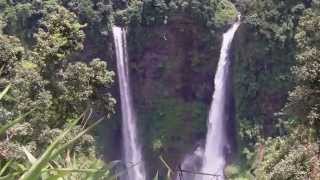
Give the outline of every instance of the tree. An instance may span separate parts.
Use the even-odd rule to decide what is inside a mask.
[[[284,110],[287,117],[285,124],[288,134],[282,137],[273,138],[266,141],[264,157],[259,163],[255,170],[256,178],[259,179],[320,179],[319,141],[320,115],[320,62],[320,41],[320,24],[319,11],[316,7],[305,10],[299,21],[295,38],[297,49],[296,64],[292,69],[296,86],[289,95],[289,101]]]
[[[298,32],[295,37],[297,44],[298,51],[297,58],[297,63],[292,69],[295,79],[297,85],[294,89],[290,94],[289,101],[287,107],[290,113],[298,118],[302,124],[307,126],[310,130],[311,136],[315,137],[320,138],[319,127],[320,129],[320,52],[320,31],[320,22],[319,11],[308,9],[300,19],[298,28]]]
[[[4,69],[1,81],[2,86],[11,84],[12,88],[4,102],[1,105],[2,112],[7,114],[3,121],[10,121],[10,117],[20,115],[33,110],[32,114],[28,115],[25,122],[17,124],[6,133],[12,148],[12,152],[18,152],[22,149],[15,147],[25,146],[35,155],[41,153],[43,147],[49,144],[54,137],[72,120],[77,118],[84,112],[90,113],[90,109],[94,109],[93,114],[100,114],[101,117],[109,118],[113,112],[115,101],[109,92],[109,88],[112,86],[114,73],[107,70],[107,63],[99,59],[89,60],[89,63],[81,62],[72,58],[72,55],[82,50],[85,36],[83,31],[84,25],[80,24],[78,17],[73,13],[53,1],[46,1],[40,8],[44,13],[38,23],[37,29],[33,35],[34,39],[34,45],[30,47],[28,46],[23,48],[15,38],[6,36],[1,36],[0,49],[1,64]],[[82,142],[74,150],[85,152],[93,152],[94,140],[92,136],[84,136]],[[73,135],[82,129],[80,123],[75,129]]]

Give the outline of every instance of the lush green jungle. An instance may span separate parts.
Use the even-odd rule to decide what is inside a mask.
[[[249,179],[266,180],[320,180],[320,0],[0,0],[0,180],[33,180],[117,179],[116,165],[121,159],[122,140],[120,99],[112,27],[114,25],[126,27],[127,31],[131,87],[145,162],[150,179],[173,179],[174,170],[195,144],[205,138],[207,117],[214,87],[213,79],[219,58],[222,35],[235,20],[239,10],[242,15],[242,23],[235,36],[232,47],[232,80],[234,107],[234,122],[229,127],[234,130],[228,135],[233,137],[232,155],[225,170],[226,178],[233,180]]]

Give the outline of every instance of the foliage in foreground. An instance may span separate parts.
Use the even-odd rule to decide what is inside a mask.
[[[53,180],[62,178],[67,179],[111,179],[112,176],[109,170],[101,160],[88,156],[74,153],[70,151],[70,147],[89,131],[99,124],[103,119],[97,121],[86,128],[84,128],[74,137],[66,141],[66,137],[84,117],[72,121],[62,133],[56,138],[50,144],[38,158],[34,157],[25,147],[21,147],[20,151],[24,152],[25,157],[24,160],[18,160],[12,159],[8,160],[2,159],[0,163],[0,179],[13,180],[17,179],[22,180],[32,180],[40,178]],[[12,121],[2,125],[0,129],[0,136],[3,136],[10,128],[24,120],[32,111],[21,116]],[[9,90],[11,86],[9,84],[0,94],[0,101]],[[5,150],[1,148],[0,153],[2,157],[6,156]],[[70,158],[71,153],[74,155]]]

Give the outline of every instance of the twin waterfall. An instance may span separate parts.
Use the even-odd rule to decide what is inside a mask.
[[[117,67],[121,100],[122,124],[122,130],[124,153],[124,162],[126,166],[126,170],[127,174],[124,180],[146,180],[146,173],[144,168],[144,164],[140,147],[138,143],[136,121],[136,117],[133,109],[131,93],[130,88],[129,77],[128,60],[127,47],[126,36],[126,32],[124,29],[117,27],[113,27],[113,32],[116,52],[117,62]]]
[[[229,55],[233,38],[240,24],[240,16],[239,19],[223,36],[223,40],[221,49],[220,56],[214,82],[215,84],[215,91],[213,95],[212,103],[210,109],[208,121],[208,132],[207,132],[205,148],[203,158],[203,162],[201,172],[211,174],[218,175],[218,179],[224,179],[224,168],[226,164],[226,157],[228,144],[226,134],[225,124],[226,116],[226,103],[227,98],[226,95],[228,79],[230,68],[230,60]],[[203,176],[202,180],[210,180],[213,178],[209,176]]]
[[[202,168],[198,168],[199,171],[206,174],[213,174],[219,177],[215,179],[224,180],[224,168],[226,164],[226,152],[228,148],[225,125],[227,111],[226,110],[227,97],[226,93],[230,66],[229,53],[234,35],[240,24],[240,18],[223,36],[223,40],[220,57],[214,83],[215,83],[215,90],[209,114],[208,123],[208,132],[207,132],[205,148],[201,155],[197,155],[198,152],[191,157],[187,158],[183,165],[186,167],[191,166],[189,162],[195,162],[197,158],[201,156],[200,165],[202,160]],[[122,129],[124,153],[124,159],[127,169],[127,174],[125,180],[146,180],[146,173],[143,161],[141,150],[137,136],[136,117],[133,109],[129,78],[128,59],[126,37],[126,33],[124,29],[117,27],[113,27],[113,31],[117,60],[117,67],[120,91],[121,99],[122,123]],[[213,176],[205,175],[201,175],[201,177],[188,177],[188,179],[200,180],[211,180]]]

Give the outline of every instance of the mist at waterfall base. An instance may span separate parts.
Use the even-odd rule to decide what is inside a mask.
[[[197,145],[192,153],[186,155],[183,160],[179,168],[180,170],[176,176],[175,180],[194,180],[198,177],[197,174],[193,174],[193,172],[199,172],[202,165],[202,163],[204,151],[203,147],[201,145]]]
[[[116,52],[117,66],[117,70],[118,74],[121,104],[122,125],[123,147],[123,157],[124,163],[126,167],[125,174],[121,179],[124,180],[146,180],[146,174],[140,146],[137,134],[136,120],[136,116],[133,107],[132,98],[130,88],[128,64],[128,57],[127,48],[126,31],[119,27],[113,27],[113,33],[115,45]]]

